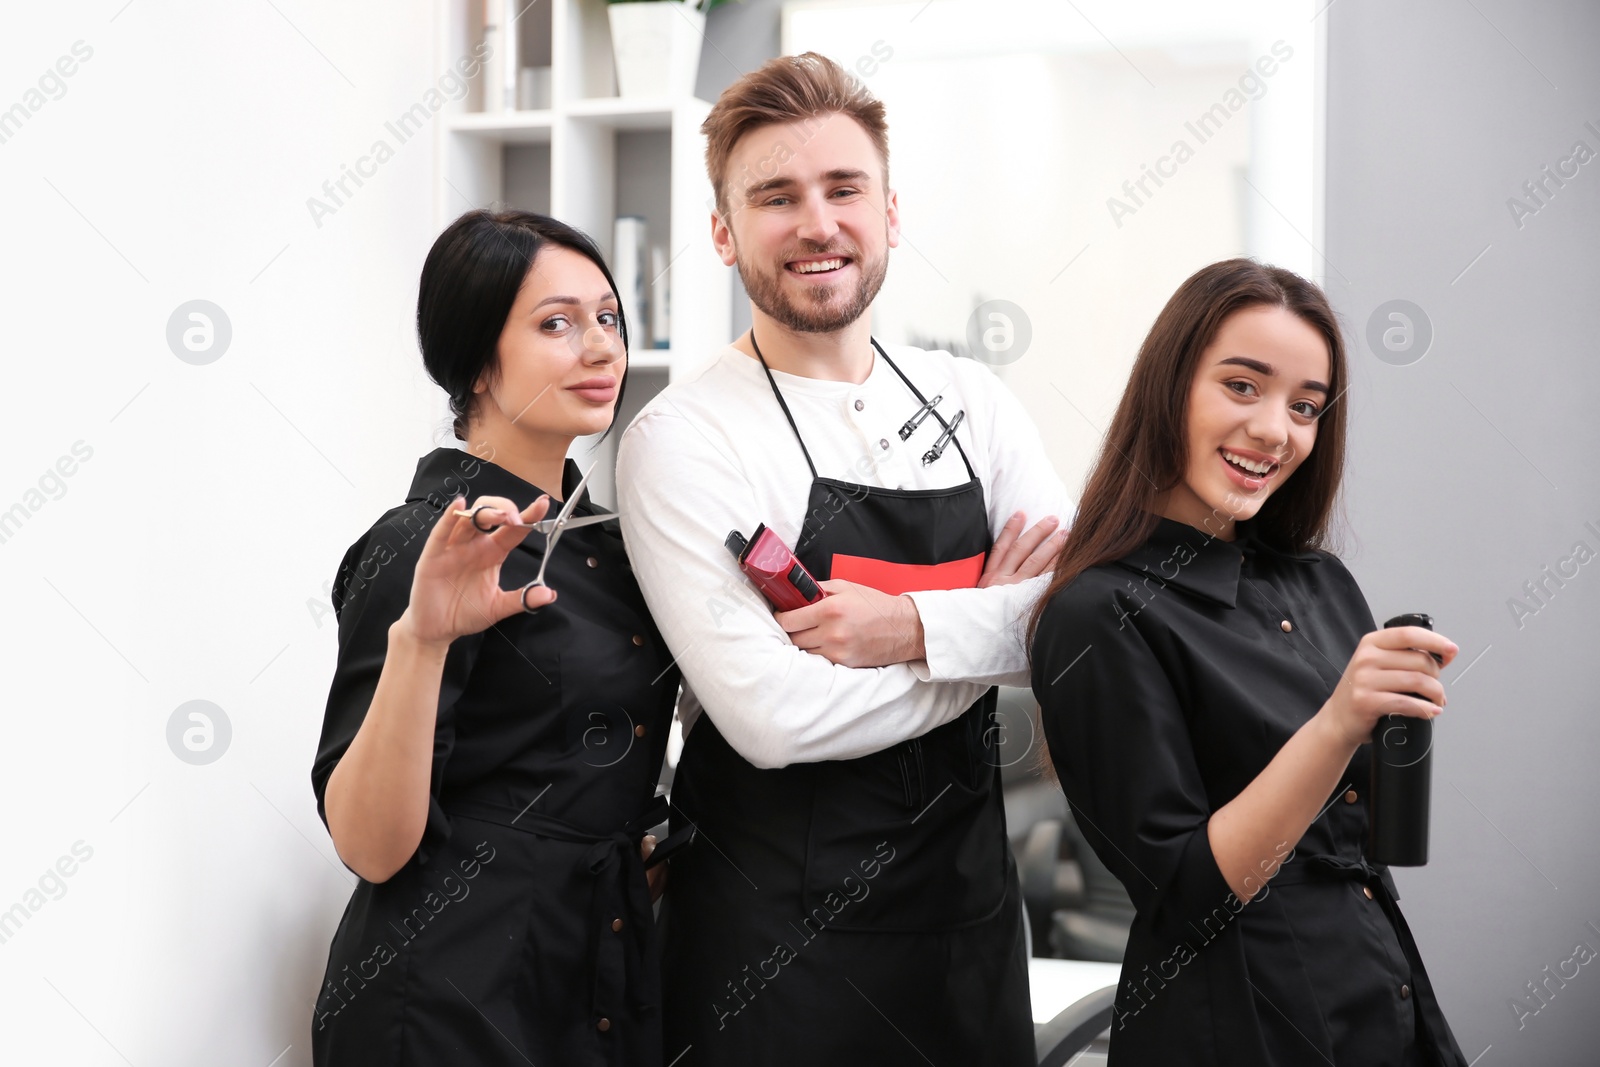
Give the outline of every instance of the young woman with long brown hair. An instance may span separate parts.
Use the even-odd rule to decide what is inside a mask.
[[[1083,834],[1131,894],[1136,910],[1114,1012],[1110,1063],[1119,1066],[1331,1064],[1335,1067],[1465,1067],[1403,917],[1388,870],[1364,858],[1369,740],[1377,720],[1390,713],[1432,719],[1446,703],[1438,673],[1459,651],[1447,638],[1420,627],[1378,628],[1355,580],[1326,546],[1344,460],[1347,369],[1338,323],[1322,291],[1291,272],[1236,258],[1206,267],[1187,280],[1165,306],[1144,342],[1047,591],[1031,619],[1032,681],[1052,759]]]

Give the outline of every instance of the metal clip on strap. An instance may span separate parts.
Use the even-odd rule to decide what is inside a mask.
[[[964,410],[958,412],[948,425],[930,450],[923,455],[922,460],[923,465],[931,464],[939,459],[953,438],[957,428],[961,423],[964,417]]]
[[[942,399],[942,393],[925,402],[899,430],[899,436],[903,441],[908,439]]]

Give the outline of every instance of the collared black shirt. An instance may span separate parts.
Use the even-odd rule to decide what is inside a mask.
[[[1121,560],[1089,568],[1048,603],[1033,644],[1033,682],[1052,759],[1083,834],[1128,890],[1136,909],[1112,1026],[1111,1063],[1120,1067],[1332,1064],[1336,1067],[1379,1067],[1417,1063],[1463,1064],[1397,906],[1388,872],[1363,859],[1370,745],[1359,748],[1326,808],[1298,842],[1282,843],[1282,867],[1248,905],[1235,898],[1216,864],[1206,833],[1209,816],[1239,793],[1329,698],[1362,635],[1376,628],[1365,598],[1341,562],[1325,552],[1287,553],[1266,545],[1245,522],[1232,543],[1163,517],[1148,541]]]

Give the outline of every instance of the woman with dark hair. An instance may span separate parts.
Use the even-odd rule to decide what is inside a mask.
[[[1324,547],[1340,481],[1346,430],[1346,355],[1334,314],[1319,288],[1288,271],[1237,259],[1204,267],[1178,288],[1145,339],[1048,588],[1030,622],[1033,683],[1052,760],[1085,837],[1137,905],[1114,1009],[1110,1062],[1121,1067],[1330,1064],[1336,1067],[1465,1067],[1383,868],[1364,858],[1369,742],[1375,724],[1388,713],[1433,719],[1446,702],[1438,674],[1458,653],[1455,643],[1422,627],[1379,629],[1353,577]]]
[[[311,781],[338,855],[360,879],[338,928],[313,1014],[313,1053],[317,1064],[660,1064],[660,998],[644,832],[665,820],[665,802],[654,796],[679,680],[633,578],[619,534],[581,490],[578,467],[565,456],[573,440],[611,426],[626,370],[626,331],[614,282],[591,240],[563,223],[531,213],[471,211],[439,236],[422,267],[417,327],[425,367],[448,395],[464,450],[442,447],[421,458],[405,504],[387,511],[345,554],[333,592],[340,647]],[[559,541],[530,529],[564,501],[574,504]]]

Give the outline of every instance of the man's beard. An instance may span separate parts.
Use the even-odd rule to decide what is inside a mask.
[[[738,256],[737,267],[747,294],[756,308],[787,329],[801,333],[835,333],[849,326],[867,312],[885,280],[887,269],[887,254],[875,261],[866,261],[851,247],[817,246],[804,242],[812,247],[804,248],[782,263],[799,257],[833,254],[848,258],[859,271],[859,282],[843,302],[834,303],[842,290],[840,285],[808,286],[810,291],[797,301],[784,291],[782,277],[787,268],[780,265],[776,272],[769,274],[757,269],[742,256]]]

